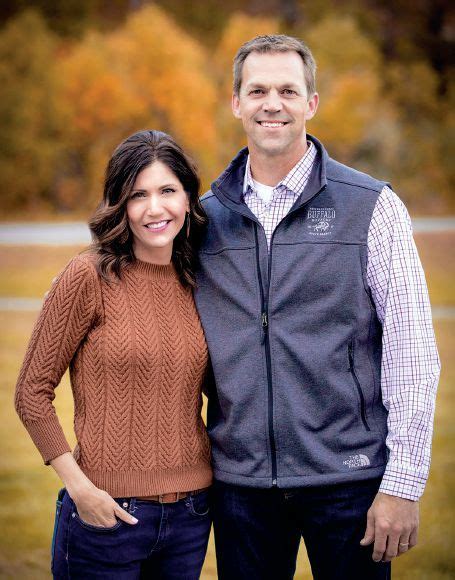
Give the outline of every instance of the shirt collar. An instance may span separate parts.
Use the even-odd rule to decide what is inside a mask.
[[[276,189],[281,186],[295,194],[300,194],[303,189],[302,184],[302,181],[299,177],[300,175],[305,173],[309,174],[313,165],[317,152],[316,148],[311,141],[308,141],[308,149],[302,157],[283,179],[273,188]],[[250,156],[248,155],[246,164],[243,188],[243,194],[246,194],[250,190],[255,191],[250,164]],[[304,186],[307,180],[306,179],[303,183]]]

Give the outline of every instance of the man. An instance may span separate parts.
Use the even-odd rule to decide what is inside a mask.
[[[215,477],[213,510],[219,579],[292,579],[301,535],[304,539],[315,579],[390,578],[390,560],[410,550],[417,542],[418,504],[428,473],[435,392],[440,370],[425,279],[412,237],[410,218],[404,206],[388,185],[331,159],[320,142],[306,133],[306,122],[315,115],[319,100],[315,87],[315,64],[309,48],[299,39],[280,35],[257,37],[240,48],[234,60],[233,114],[243,123],[248,143],[202,199],[210,222],[201,250],[196,299],[209,347],[216,387],[210,391],[208,417]]]

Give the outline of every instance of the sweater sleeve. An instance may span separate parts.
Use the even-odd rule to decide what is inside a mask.
[[[56,279],[46,297],[33,331],[17,382],[15,396],[15,407],[20,418],[42,456],[46,465],[60,455],[71,450],[64,434],[52,403],[55,396],[54,392],[84,337],[93,323],[97,309],[97,299],[96,274],[93,267],[88,260],[78,256],[73,259]]]

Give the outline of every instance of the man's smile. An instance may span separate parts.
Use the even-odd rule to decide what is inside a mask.
[[[279,128],[284,126],[288,124],[288,122],[280,121],[257,121],[257,123],[266,128]]]

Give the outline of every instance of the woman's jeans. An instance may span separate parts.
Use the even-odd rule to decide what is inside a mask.
[[[134,526],[119,519],[113,527],[101,528],[86,523],[79,517],[75,504],[63,488],[59,493],[52,546],[52,571],[54,579],[92,579],[129,580],[142,578],[191,580],[199,578],[206,552],[211,524],[209,509],[208,491],[188,496],[175,503],[161,503],[133,498],[121,498],[114,501],[139,520]]]

